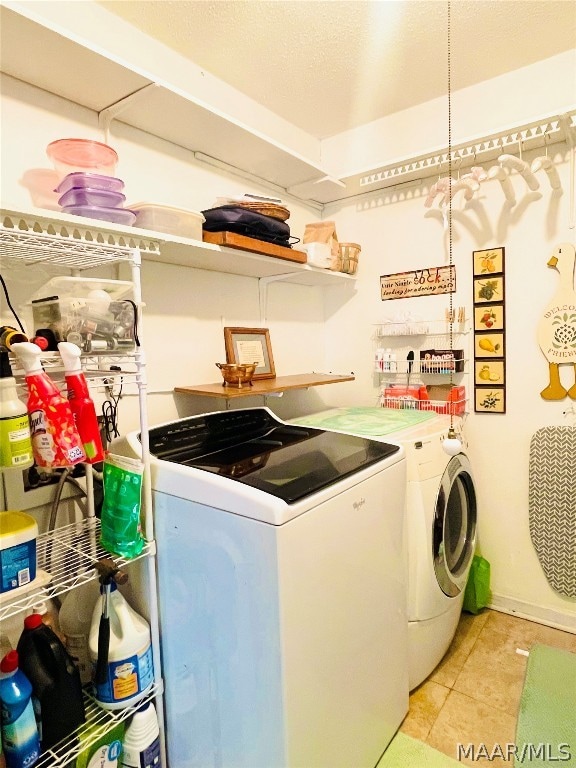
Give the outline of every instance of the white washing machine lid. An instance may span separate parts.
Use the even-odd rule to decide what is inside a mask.
[[[273,524],[282,524],[404,458],[404,451],[400,446],[349,435],[287,424],[278,419],[269,409],[262,407],[210,413],[170,422],[149,430],[153,489]],[[141,451],[139,433],[132,433],[123,440],[115,442],[111,447],[112,452],[140,455]]]

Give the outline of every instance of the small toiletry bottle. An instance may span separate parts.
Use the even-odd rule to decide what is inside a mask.
[[[94,403],[90,396],[88,385],[81,367],[81,349],[76,345],[69,342],[59,342],[58,347],[64,364],[68,398],[76,426],[81,438],[88,462],[92,464],[103,461],[104,455]]]
[[[0,660],[0,685],[2,741],[6,760],[7,768],[28,768],[38,761],[40,753],[39,736],[32,701],[32,686],[25,674],[19,668],[19,654],[13,649]]]
[[[33,465],[33,456],[29,422],[26,404],[19,399],[15,380],[12,374],[8,353],[0,349],[0,468],[16,468],[23,469]]]
[[[30,423],[34,459],[39,467],[56,467],[69,466],[87,460],[83,447],[81,439],[76,428],[68,400],[61,394],[57,386],[43,370],[40,357],[41,349],[30,341],[12,345],[12,350],[20,360],[25,370],[25,376],[29,394],[27,405]]]

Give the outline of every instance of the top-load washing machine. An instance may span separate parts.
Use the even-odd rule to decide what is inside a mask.
[[[450,417],[429,411],[372,407],[347,407],[332,409],[293,420],[293,423],[349,434],[368,436],[372,439],[398,442],[405,448],[407,461],[406,520],[408,548],[407,568],[408,598],[409,687],[411,691],[430,674],[444,656],[454,635],[461,611],[467,579],[475,548],[477,513],[476,493],[471,466],[464,449],[455,456],[447,455],[442,446],[450,424]]]
[[[374,768],[408,710],[407,633],[403,526],[406,462],[401,445],[282,423],[265,407],[197,415],[150,429],[151,470],[157,550],[161,648],[164,682],[169,768]],[[141,453],[138,432],[113,443],[111,451],[137,457]]]

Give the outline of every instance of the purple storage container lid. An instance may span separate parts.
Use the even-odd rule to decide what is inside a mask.
[[[133,224],[136,219],[136,214],[131,210],[124,208],[111,208],[99,206],[78,205],[76,206],[66,206],[62,207],[62,212],[92,218],[129,226]]]
[[[126,198],[123,193],[109,190],[95,188],[94,187],[73,187],[69,189],[59,198],[58,203],[61,206],[94,205],[108,207],[117,207],[122,205]]]
[[[70,189],[74,187],[89,187],[108,191],[119,192],[124,188],[124,183],[122,179],[111,176],[78,171],[66,175],[54,191],[63,194]]]

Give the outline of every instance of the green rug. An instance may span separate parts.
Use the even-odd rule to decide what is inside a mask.
[[[518,716],[516,739],[517,748],[515,766],[543,766],[558,765],[564,768],[576,768],[576,654],[544,645],[534,645],[530,651]]]
[[[455,760],[427,745],[399,731],[393,738],[376,768],[461,768],[461,764]]]

